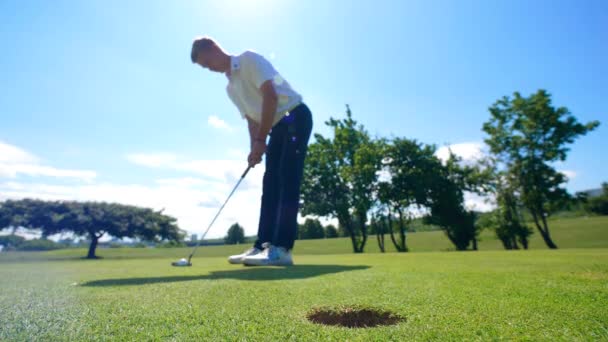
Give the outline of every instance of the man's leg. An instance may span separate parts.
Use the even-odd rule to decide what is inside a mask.
[[[258,231],[258,238],[253,246],[261,250],[263,242],[270,242],[275,233],[277,222],[277,212],[279,196],[279,170],[281,155],[283,149],[284,141],[282,132],[285,128],[279,123],[272,128],[269,141],[265,155],[265,172],[263,178],[263,193],[261,199],[260,217]]]
[[[293,248],[297,232],[297,217],[299,206],[300,187],[302,179],[305,159],[307,151],[307,147],[313,124],[312,119],[312,115],[308,107],[302,106],[292,113],[293,117],[287,127],[287,140],[285,144],[284,152],[281,156],[278,212],[279,216],[278,218],[279,222],[272,241],[273,245],[286,248],[288,250]]]

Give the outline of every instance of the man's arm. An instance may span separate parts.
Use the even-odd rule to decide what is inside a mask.
[[[267,135],[272,127],[273,120],[276,112],[278,101],[278,97],[274,88],[272,80],[267,80],[261,85],[260,89],[263,95],[261,122],[254,140],[264,141],[265,143]]]
[[[250,149],[251,151],[253,149],[253,145],[255,141],[255,137],[257,136],[259,129],[259,125],[253,120],[247,116],[246,117],[246,118],[248,122],[248,127],[250,139]]]

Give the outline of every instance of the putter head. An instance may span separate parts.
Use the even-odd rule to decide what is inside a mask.
[[[189,259],[187,259],[183,258],[178,261],[174,262],[171,263],[172,266],[179,267],[183,267],[192,266],[192,264]]]

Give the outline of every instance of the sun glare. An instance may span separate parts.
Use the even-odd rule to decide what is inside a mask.
[[[270,18],[281,13],[288,3],[288,1],[272,0],[227,0],[225,1],[213,1],[205,2],[205,7],[214,11],[222,18],[229,22],[237,22],[241,24],[249,24],[261,19],[262,18]]]

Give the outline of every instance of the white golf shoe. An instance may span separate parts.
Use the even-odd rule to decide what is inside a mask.
[[[242,264],[245,257],[254,256],[263,252],[259,249],[255,247],[252,247],[246,251],[241,254],[233,255],[228,257],[228,262],[232,264]]]
[[[245,257],[243,260],[243,264],[250,266],[289,266],[293,265],[293,261],[292,257],[291,252],[282,247],[278,247],[274,246],[269,243],[263,243],[264,250],[262,252],[255,255]]]

